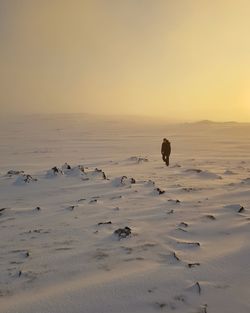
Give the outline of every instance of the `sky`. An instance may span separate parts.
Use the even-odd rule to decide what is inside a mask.
[[[210,119],[218,121],[232,120],[250,123],[250,0],[85,0],[0,0],[0,114],[43,113],[84,113],[126,115],[141,115],[179,120],[191,120]]]

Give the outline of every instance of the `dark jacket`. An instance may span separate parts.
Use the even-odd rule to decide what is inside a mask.
[[[161,152],[162,154],[166,155],[170,155],[171,151],[171,146],[169,141],[167,139],[167,141],[162,143]]]

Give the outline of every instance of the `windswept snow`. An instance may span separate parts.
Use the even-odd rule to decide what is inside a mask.
[[[1,233],[0,250],[0,313],[7,313],[107,313],[145,313],[149,312],[204,313],[250,313],[249,276],[250,244],[249,240],[250,222],[250,139],[241,128],[250,130],[250,126],[234,124],[146,125],[122,121],[119,125],[108,120],[92,122],[89,116],[35,116],[1,123],[0,137],[2,150],[0,168],[0,221]],[[166,136],[171,142],[172,150],[169,168],[162,162],[160,154],[161,139]]]

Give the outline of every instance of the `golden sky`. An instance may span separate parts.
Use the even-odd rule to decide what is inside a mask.
[[[250,0],[82,0],[0,0],[0,105],[2,113],[48,113],[81,112],[105,114],[134,114],[165,117],[167,119],[194,120],[202,119],[250,121]]]

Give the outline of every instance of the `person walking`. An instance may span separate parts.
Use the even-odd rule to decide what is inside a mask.
[[[162,143],[161,150],[162,158],[163,160],[166,164],[166,166],[169,166],[169,157],[171,153],[171,145],[169,141],[165,138],[164,138]]]

